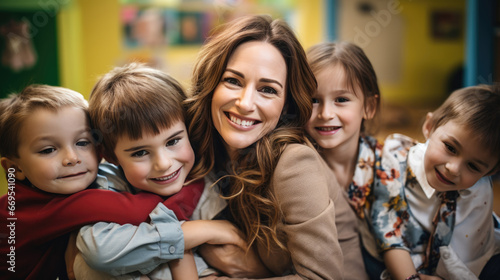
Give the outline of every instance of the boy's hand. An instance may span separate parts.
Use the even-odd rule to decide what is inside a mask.
[[[252,248],[247,252],[243,248],[233,245],[218,245],[204,244],[197,249],[200,254],[210,266],[215,268],[227,275],[233,278],[264,278],[272,276],[272,274],[262,262],[254,249]],[[226,278],[215,278],[218,279],[228,279]]]
[[[441,277],[428,275],[423,274],[419,274],[420,279],[423,280],[444,280]]]
[[[231,244],[246,250],[247,245],[242,237],[242,233],[233,225],[230,222],[222,220],[196,220],[194,221],[186,221],[181,226],[184,234],[185,246],[185,250],[191,249],[205,243],[212,244]]]

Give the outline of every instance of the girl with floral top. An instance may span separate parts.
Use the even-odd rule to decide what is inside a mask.
[[[378,256],[373,236],[370,232],[369,210],[372,184],[374,175],[374,164],[376,160],[377,152],[381,147],[375,138],[368,136],[365,129],[368,121],[373,119],[379,107],[380,93],[375,72],[369,60],[361,48],[351,43],[343,42],[339,43],[321,43],[310,48],[307,53],[309,63],[317,79],[318,87],[313,96],[313,112],[306,128],[308,132],[316,142],[320,153],[335,175],[344,191],[349,203],[359,218],[362,243],[365,250],[363,259],[356,249],[360,247],[358,237],[356,237],[357,247],[343,248],[345,271],[356,271],[357,275],[351,273],[352,279],[363,279],[367,277],[362,268],[364,257],[367,271],[372,270],[369,259]],[[339,227],[339,240],[343,238],[341,230]],[[380,275],[381,270],[370,274]]]

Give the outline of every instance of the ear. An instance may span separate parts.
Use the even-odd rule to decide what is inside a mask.
[[[432,125],[430,121],[430,118],[431,120],[433,114],[430,112],[428,112],[426,116],[426,119],[422,127],[422,131],[425,138],[428,139],[432,131]]]
[[[375,95],[367,98],[366,103],[364,110],[364,114],[363,118],[366,120],[368,120],[372,119],[375,115],[377,108],[378,101],[379,97],[379,95]]]
[[[5,171],[5,173],[11,172],[12,170],[13,169],[16,179],[21,181],[26,179],[26,177],[23,172],[14,161],[6,157],[2,157],[0,160],[0,162]]]

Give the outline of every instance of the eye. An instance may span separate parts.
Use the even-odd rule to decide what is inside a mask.
[[[166,144],[167,148],[169,146],[173,146],[177,144],[180,140],[180,138],[176,138],[169,140]]]
[[[339,97],[334,101],[341,103],[347,102],[350,100],[347,98],[343,97]]]
[[[453,146],[445,142],[442,143],[446,146],[445,147],[450,153],[455,154],[456,154],[457,151],[456,150]]]
[[[55,152],[56,150],[55,148],[49,147],[51,148],[46,148],[38,152],[40,154],[49,154]]]
[[[238,80],[238,79],[230,77],[227,77],[223,79],[223,81],[232,85],[236,85],[239,86],[241,85],[239,81]]]
[[[319,99],[315,98],[312,98],[312,102],[313,104],[318,103],[319,103]]]
[[[473,163],[468,163],[469,168],[473,170],[473,171],[480,172],[481,170]]]
[[[264,93],[271,94],[277,94],[277,92],[274,88],[267,86],[265,87],[263,87],[260,91]]]
[[[143,150],[138,150],[140,151],[137,151],[131,154],[132,157],[142,157],[148,154],[147,151]]]
[[[81,146],[83,147],[87,146],[91,144],[91,142],[87,140],[81,140],[76,143],[77,146]]]

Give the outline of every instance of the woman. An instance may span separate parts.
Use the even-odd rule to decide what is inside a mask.
[[[355,230],[355,217],[348,205],[333,175],[308,140],[303,128],[311,115],[312,106],[311,99],[316,87],[316,81],[308,65],[304,51],[292,31],[284,22],[265,16],[251,16],[239,19],[226,25],[215,33],[203,47],[194,70],[191,96],[187,102],[189,134],[196,154],[195,173],[208,174],[216,180],[218,190],[226,197],[228,207],[219,215],[234,222],[243,232],[251,252],[255,251],[271,276],[289,275],[286,279],[341,279],[343,275],[343,260],[336,229]],[[210,251],[205,248],[200,251],[208,263],[224,271],[226,267],[218,265]]]

